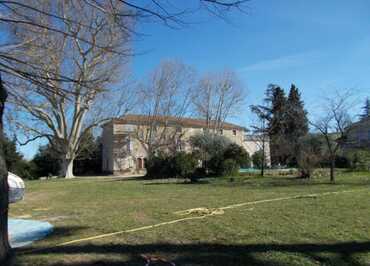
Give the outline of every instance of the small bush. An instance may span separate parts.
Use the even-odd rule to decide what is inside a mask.
[[[147,176],[151,178],[180,178],[191,179],[193,182],[195,179],[195,173],[198,165],[198,161],[196,157],[192,154],[187,153],[183,152],[178,152],[173,155],[163,155],[165,154],[154,155],[148,158],[146,165],[147,171]]]
[[[162,154],[157,154],[159,155],[151,155],[147,160],[146,164],[147,176],[151,178],[166,178],[170,177],[170,169],[169,160],[166,156]]]
[[[242,147],[238,145],[233,143],[234,144],[230,144],[225,150],[223,154],[223,156],[225,160],[229,159],[233,159],[240,167],[245,168],[249,168],[251,165],[251,160],[250,156],[246,150]]]
[[[299,139],[297,159],[298,167],[300,171],[301,178],[309,178],[313,176],[314,171],[320,164],[320,163],[324,157],[322,149],[323,145],[321,139],[314,135],[307,135]]]
[[[227,159],[222,162],[222,175],[226,176],[227,175],[235,175],[237,174],[239,169],[239,165],[235,160],[231,159]]]
[[[211,157],[208,161],[206,165],[210,174],[213,175],[222,175],[223,173],[223,168],[222,170],[223,165],[222,164],[224,160],[223,154],[219,153]]]
[[[264,157],[263,151],[261,150],[260,150],[256,152],[252,155],[252,160],[254,168],[261,168],[263,163]]]
[[[348,158],[350,166],[351,169],[357,171],[366,171],[370,170],[370,151],[364,150],[354,150],[346,153],[346,157]]]
[[[246,168],[250,167],[251,160],[247,151],[243,147],[232,143],[224,137],[210,134],[201,135],[192,137],[191,142],[194,152],[190,154],[182,152],[178,152],[173,155],[167,155],[161,154],[150,157],[147,162],[147,176],[153,178],[168,178],[175,177],[188,178],[192,180],[209,175],[214,176],[219,176],[236,173],[241,166]],[[200,160],[202,163],[202,167],[198,168]]]
[[[32,162],[36,167],[36,171],[35,175],[38,177],[53,176],[55,176],[59,174],[60,166],[60,160],[58,156],[52,148],[50,144],[47,145],[43,146],[42,145],[39,149],[37,153],[34,157],[32,161]]]
[[[13,171],[12,172],[22,178],[22,179],[35,180],[40,178],[37,174],[37,166],[31,161],[27,161],[24,160],[17,162]]]
[[[171,171],[173,177],[178,177],[188,179],[192,179],[190,180],[195,181],[196,177],[195,178],[194,174],[198,165],[198,161],[192,154],[183,152],[178,152],[170,159],[171,161],[171,167],[170,171]]]

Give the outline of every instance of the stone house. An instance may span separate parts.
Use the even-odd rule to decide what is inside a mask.
[[[188,141],[190,137],[203,132],[207,128],[212,128],[215,123],[207,123],[206,120],[189,118],[183,118],[159,116],[134,115],[130,114],[120,118],[114,119],[103,125],[102,142],[103,147],[102,164],[104,172],[118,175],[145,174],[145,161],[152,147],[165,151],[180,151],[191,152],[191,147]],[[224,136],[233,142],[245,148],[250,155],[259,150],[261,146],[257,138],[246,137],[247,129],[241,126],[230,123],[223,123],[217,133]],[[268,161],[270,161],[269,150],[268,142],[265,150]]]
[[[244,138],[243,145],[242,145],[249,154],[251,156],[256,152],[260,150],[265,150],[265,162],[268,167],[271,167],[271,160],[270,151],[269,138],[268,136],[254,135],[246,134]],[[253,167],[253,162],[252,165]]]

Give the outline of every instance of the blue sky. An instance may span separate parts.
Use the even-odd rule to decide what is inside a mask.
[[[139,30],[150,35],[135,43],[136,52],[146,52],[134,59],[133,70],[138,77],[151,70],[164,58],[174,58],[193,66],[201,72],[216,71],[227,68],[236,71],[247,88],[248,96],[245,111],[240,117],[232,119],[247,126],[250,120],[249,105],[261,102],[266,86],[271,83],[278,84],[287,89],[294,83],[300,88],[308,110],[313,113],[317,110],[321,99],[336,90],[350,89],[360,98],[370,95],[370,1],[365,0],[347,1],[338,0],[326,1],[315,0],[311,1],[301,0],[282,1],[262,0],[251,0],[247,5],[246,14],[239,13],[230,17],[230,24],[214,17],[180,30],[173,30],[162,26],[143,24]],[[352,111],[358,112],[358,107]]]
[[[199,72],[220,71],[227,69],[235,70],[247,88],[247,102],[241,115],[232,119],[233,121],[247,126],[251,119],[248,105],[260,103],[267,85],[271,83],[278,84],[287,89],[294,83],[300,88],[308,110],[312,115],[319,110],[320,102],[324,97],[336,90],[351,89],[360,100],[370,95],[370,1],[366,0],[347,1],[341,0],[311,0],[287,0],[283,1],[263,0],[251,0],[247,5],[246,14],[239,13],[230,17],[228,23],[215,17],[207,18],[203,14],[199,17],[192,17],[193,24],[179,30],[174,30],[158,24],[139,24],[139,31],[147,35],[134,42],[135,52],[139,54],[133,60],[132,70],[137,78],[142,77],[156,66],[162,59],[177,59],[196,68]],[[37,143],[21,149],[29,158],[34,153]],[[359,112],[359,106],[354,106],[352,113]],[[179,4],[185,2],[178,0]]]

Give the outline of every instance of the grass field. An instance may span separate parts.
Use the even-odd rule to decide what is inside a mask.
[[[145,265],[146,261],[143,256],[155,257],[171,261],[177,265],[347,265],[370,265],[370,173],[343,173],[338,176],[336,184],[328,184],[328,178],[319,178],[309,181],[302,180],[291,177],[237,177],[231,182],[230,178],[209,179],[197,184],[185,184],[171,181],[149,180],[82,179],[70,180],[34,181],[27,183],[27,196],[25,200],[12,206],[10,212],[12,217],[24,217],[49,221],[56,226],[55,232],[47,238],[34,244],[29,250],[17,250],[14,265],[74,265]],[[120,234],[103,238],[55,247],[63,242],[155,224],[187,217],[199,216],[200,214],[179,215],[174,212],[198,207],[217,208],[239,203],[310,194],[317,193],[317,196],[308,196],[241,206],[230,209],[225,209],[223,214],[211,216],[201,219],[189,220],[140,231]],[[326,192],[352,190],[353,192],[319,195]],[[162,261],[149,265],[171,265]]]

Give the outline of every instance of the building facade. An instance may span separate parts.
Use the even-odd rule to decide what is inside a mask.
[[[191,147],[189,141],[190,137],[202,133],[206,130],[212,130],[217,127],[214,123],[199,119],[170,117],[159,116],[155,117],[140,115],[127,115],[121,118],[114,119],[107,123],[103,126],[102,141],[103,147],[102,164],[104,172],[117,175],[145,174],[145,165],[146,159],[152,150],[173,151],[180,151],[191,152]],[[269,144],[256,137],[246,136],[247,131],[246,128],[230,123],[222,123],[222,126],[217,126],[218,129],[216,133],[224,136],[234,143],[245,148],[250,155],[261,149],[264,142],[267,162],[270,163],[270,157]]]

